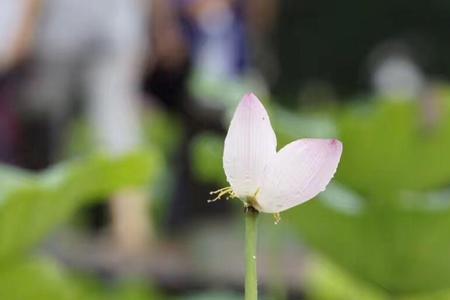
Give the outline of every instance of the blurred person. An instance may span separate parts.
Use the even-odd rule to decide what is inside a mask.
[[[227,111],[233,111],[235,104],[247,90],[265,90],[264,82],[252,66],[262,66],[261,57],[267,57],[261,49],[262,45],[268,43],[266,39],[275,21],[278,1],[273,0],[262,2],[254,0],[178,0],[172,1],[154,0],[152,20],[152,50],[147,72],[143,83],[144,89],[150,96],[158,99],[181,120],[184,133],[179,151],[174,159],[176,168],[176,186],[168,218],[169,227],[175,232],[196,214],[201,213],[205,206],[203,202],[193,198],[195,195],[206,194],[213,188],[196,181],[190,163],[191,141],[199,134],[206,131],[224,132],[224,121],[228,116]],[[223,212],[222,204],[216,211]],[[249,46],[254,42],[254,48]]]
[[[155,64],[145,83],[147,90],[155,94],[172,107],[196,110],[208,108],[222,110],[228,106],[232,107],[247,89],[264,89],[264,82],[258,71],[264,69],[264,74],[275,74],[270,47],[269,37],[277,15],[277,0],[273,0],[261,2],[256,0],[180,0],[170,1],[154,0],[155,6],[152,25],[153,37],[153,47],[152,60]],[[179,100],[182,89],[187,89],[194,101],[188,104]],[[207,117],[208,112],[202,117]]]
[[[145,27],[149,17],[150,2],[143,0],[44,0],[42,10],[42,16],[36,34],[34,49],[34,66],[31,79],[25,95],[24,112],[31,118],[36,118],[50,123],[52,144],[55,145],[52,155],[52,160],[56,159],[58,152],[56,145],[60,144],[73,104],[78,97],[85,98],[85,105],[95,140],[100,148],[114,155],[118,155],[134,149],[141,144],[142,140],[139,119],[139,81],[143,55],[147,48]],[[147,196],[144,192],[132,190],[118,193],[111,202],[112,227],[113,237],[126,252],[138,251],[148,242],[151,235],[148,219]]]
[[[234,103],[248,90],[265,90],[265,83],[252,65],[265,65],[257,59],[263,55],[255,54],[263,43],[259,41],[264,39],[270,33],[277,15],[277,0],[266,1],[262,3],[256,0],[176,0],[172,1],[154,0],[154,13],[152,17],[152,51],[150,68],[144,81],[144,89],[158,98],[171,109],[188,112],[194,117],[205,119],[216,118],[228,107],[234,108]],[[253,41],[256,45],[251,48]]]
[[[152,48],[151,67],[144,81],[144,88],[149,93],[162,101],[168,109],[177,114],[183,124],[184,134],[176,159],[177,173],[177,180],[174,197],[169,214],[169,227],[173,229],[178,228],[194,215],[202,211],[204,203],[195,199],[185,199],[198,194],[206,194],[213,187],[207,187],[196,181],[191,169],[190,142],[200,133],[207,131],[224,132],[223,123],[227,116],[228,108],[234,109],[235,104],[247,90],[265,90],[263,80],[252,70],[250,57],[249,38],[251,31],[256,40],[261,39],[273,24],[276,4],[275,0],[261,3],[257,1],[239,0],[179,0],[171,1],[155,0],[152,21]],[[223,212],[223,206],[217,209]]]

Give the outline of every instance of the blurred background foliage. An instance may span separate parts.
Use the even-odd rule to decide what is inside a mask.
[[[0,295],[2,299],[75,299],[86,298],[84,287],[63,273],[54,262],[33,258],[36,247],[47,235],[59,225],[70,218],[83,207],[116,191],[125,187],[146,185],[155,180],[161,165],[158,152],[153,149],[147,149],[121,157],[112,157],[98,154],[61,164],[38,174],[3,166],[0,172],[2,188],[0,203],[0,261],[1,271],[0,276],[1,288]],[[119,294],[126,295],[126,291],[122,289],[119,293],[109,292],[112,294],[98,292],[98,298],[89,293],[89,299],[111,299],[111,295],[120,299],[155,299],[147,295],[139,298],[132,296],[121,298]]]

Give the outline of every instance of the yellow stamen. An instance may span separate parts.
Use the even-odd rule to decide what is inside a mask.
[[[237,197],[235,193],[233,191],[231,187],[227,187],[214,191],[210,192],[210,195],[217,195],[216,197],[207,201],[209,203],[214,202],[221,199],[222,197],[226,195],[227,196],[226,199],[235,198]]]
[[[275,220],[274,223],[275,225],[279,224],[281,220],[281,216],[280,213],[276,213],[273,215]]]

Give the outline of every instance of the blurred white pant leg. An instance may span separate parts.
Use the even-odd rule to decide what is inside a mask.
[[[114,155],[120,155],[137,148],[143,143],[142,138],[140,119],[140,95],[139,90],[140,74],[146,37],[142,33],[142,12],[128,7],[128,12],[124,0],[115,0],[118,10],[112,13],[112,18],[105,25],[102,36],[108,43],[102,47],[105,51],[99,52],[90,63],[85,77],[88,96],[88,114],[98,145],[106,151]],[[119,247],[128,253],[134,253],[143,249],[146,244],[151,240],[152,234],[149,219],[148,197],[146,192],[142,190],[127,190],[120,192],[113,196],[110,205],[112,220],[111,226],[114,239]],[[129,1],[131,6],[134,1]]]
[[[90,63],[90,66],[86,77],[88,100],[87,106],[89,119],[92,126],[95,138],[99,147],[112,154],[123,154],[140,146],[142,142],[139,112],[140,110],[139,95],[137,90],[135,57],[125,57],[118,55],[106,55]]]

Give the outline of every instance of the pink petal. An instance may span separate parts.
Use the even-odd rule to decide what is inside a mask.
[[[277,153],[274,159],[267,167],[260,191],[257,200],[262,212],[273,213],[280,212],[309,200],[325,189],[336,171],[342,152],[342,143],[337,140],[315,139],[301,139],[287,145]]]
[[[223,164],[227,180],[230,184],[235,194],[239,197],[254,196],[261,182],[264,171],[267,164],[276,154],[276,137],[271,125],[267,112],[257,97],[253,94],[248,94],[243,97],[236,110],[232,120],[225,140],[223,160]]]

